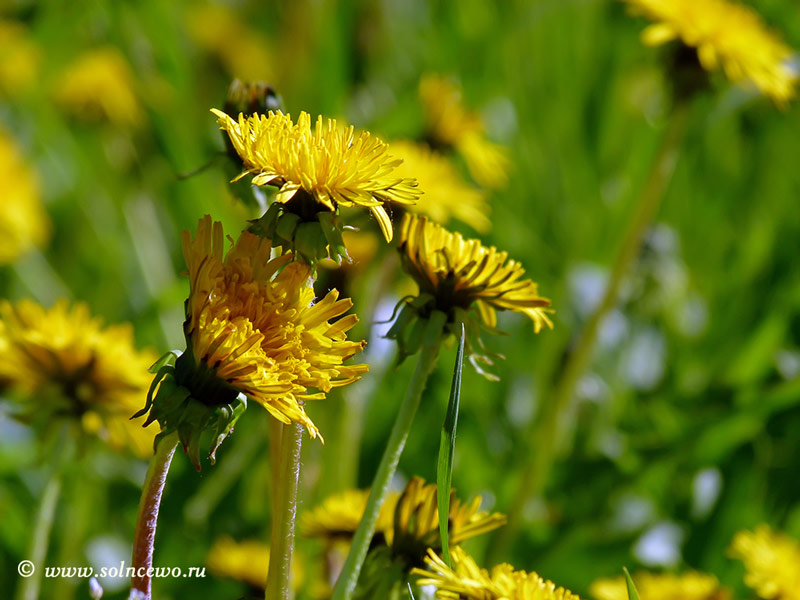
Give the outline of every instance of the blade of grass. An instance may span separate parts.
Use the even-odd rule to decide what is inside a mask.
[[[632,579],[626,567],[623,567],[627,585],[628,596],[629,600],[640,600],[638,592]]]
[[[457,423],[460,402],[461,384],[461,378],[463,366],[464,339],[465,335],[463,322],[460,336],[447,410],[441,433],[437,473],[439,525],[443,556],[445,563],[451,567],[450,558],[448,532],[450,493],[451,486]]]

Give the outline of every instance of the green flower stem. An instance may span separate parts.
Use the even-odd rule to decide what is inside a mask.
[[[637,258],[644,236],[652,223],[672,178],[686,130],[690,107],[688,102],[676,104],[672,112],[646,184],[633,213],[612,269],[603,298],[588,319],[554,386],[550,401],[544,406],[540,419],[534,423],[534,430],[528,438],[535,440],[532,455],[523,472],[520,485],[508,515],[508,525],[494,540],[492,555],[502,554],[508,542],[519,527],[522,514],[529,498],[542,492],[555,458],[561,426],[560,420],[573,397],[575,387],[589,365],[601,325],[618,300],[619,293],[626,276]]]
[[[352,545],[341,574],[334,589],[332,600],[350,600],[355,590],[363,563],[373,536],[380,509],[386,497],[391,480],[396,470],[408,436],[427,381],[436,364],[443,336],[441,327],[429,344],[424,344],[406,396],[396,420],[373,482],[365,511],[354,537]]]
[[[132,592],[138,592],[140,597],[144,600],[151,600],[151,577],[147,574],[147,570],[152,567],[154,546],[157,522],[162,495],[173,456],[178,443],[178,432],[173,432],[159,441],[149,465],[142,492],[136,526],[132,559],[132,566],[134,570],[134,575],[131,580]]]
[[[39,597],[42,575],[45,569],[45,564],[50,534],[61,489],[62,475],[62,469],[60,464],[56,464],[53,469],[45,486],[36,517],[33,536],[27,558],[33,563],[35,570],[30,577],[22,578],[16,596],[17,600],[35,600]]]
[[[326,491],[333,492],[338,490],[351,488],[357,485],[357,475],[363,431],[364,410],[368,399],[373,395],[382,382],[391,361],[387,358],[370,364],[370,376],[357,384],[344,387],[341,394],[342,406],[338,412],[337,435],[331,442],[332,446],[330,467],[335,476],[330,478]],[[374,327],[378,306],[392,282],[399,268],[398,252],[393,251],[378,262],[378,268],[363,275],[363,283],[360,287],[360,293],[353,296],[359,298],[359,312],[363,319],[349,335],[354,339],[360,339],[363,333],[371,338],[377,334]]]
[[[303,429],[301,425],[294,423],[279,427],[282,431],[280,445],[279,464],[272,463],[278,478],[273,492],[274,504],[268,573],[265,595],[266,600],[289,600],[291,591],[290,584],[291,563],[293,548],[297,507],[297,497]]]

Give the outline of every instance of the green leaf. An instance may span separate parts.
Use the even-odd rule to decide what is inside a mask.
[[[460,400],[465,334],[463,322],[462,324],[448,405],[441,433],[437,473],[437,483],[439,522],[440,534],[444,561],[450,566],[450,559],[448,533],[450,494],[457,424]]]
[[[629,600],[640,600],[638,592],[632,579],[626,567],[623,567],[627,585],[628,596]]]

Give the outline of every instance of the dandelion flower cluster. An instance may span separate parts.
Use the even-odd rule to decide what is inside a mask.
[[[779,105],[784,106],[794,97],[798,74],[790,64],[793,51],[774,34],[765,27],[758,14],[748,7],[728,0],[625,0],[635,11],[655,22],[643,32],[643,41],[649,45],[656,45],[678,39],[688,46],[696,48],[700,62],[706,70],[713,71],[721,68],[730,80],[737,84],[750,82]]]
[[[429,570],[415,569],[411,573],[421,577],[416,583],[420,586],[430,585],[436,587],[436,597],[445,600],[580,600],[577,595],[542,578],[534,572],[516,571],[511,565],[501,564],[489,571],[479,568],[475,562],[460,546],[452,550],[452,569],[434,551],[429,550],[425,561]]]
[[[414,476],[409,482],[397,503],[392,531],[387,540],[394,553],[404,555],[413,563],[418,562],[421,567],[426,549],[431,548],[438,553],[442,548],[439,525],[437,484],[433,483],[426,485],[424,480]],[[455,491],[451,491],[448,520],[448,538],[451,545],[457,545],[469,539],[497,529],[506,523],[506,518],[503,514],[480,511],[481,497],[477,496],[469,503],[464,503],[455,497]]]
[[[128,419],[138,409],[149,384],[147,369],[154,359],[152,353],[136,351],[133,344],[133,328],[128,324],[103,327],[100,319],[92,317],[86,304],[76,304],[71,309],[66,301],[60,301],[48,310],[28,299],[15,304],[3,300],[0,304],[0,380],[36,400],[35,404],[27,401],[21,418],[48,424],[59,418],[72,419],[87,434],[96,435],[116,449],[129,448],[142,458],[152,451],[155,427],[145,429]]]
[[[196,436],[216,419],[215,409],[229,406],[241,394],[265,407],[271,415],[283,423],[295,422],[304,425],[313,438],[320,433],[303,408],[305,401],[324,398],[331,389],[354,382],[369,369],[366,365],[344,365],[345,361],[362,350],[366,342],[347,341],[346,333],[358,320],[355,315],[342,316],[352,307],[352,300],[339,300],[337,291],[333,290],[317,302],[309,279],[311,270],[305,264],[291,261],[291,255],[270,259],[270,242],[244,231],[225,255],[222,225],[207,216],[200,220],[195,237],[185,231],[182,240],[190,284],[184,328],[188,348],[176,361],[173,374],[169,368],[164,374],[173,375],[177,390],[168,389],[163,396],[171,400],[148,402],[145,411],[152,409],[149,418],[161,421],[166,432],[177,430],[184,445],[196,444]],[[226,424],[217,431],[223,438],[229,428]],[[195,449],[192,459],[198,461]]]
[[[679,575],[671,574],[657,574],[642,572],[634,574],[633,579],[640,596],[641,600],[724,600],[730,597],[730,592],[721,586],[716,577],[707,574],[696,572],[687,572]],[[627,583],[623,576],[611,579],[603,579],[595,581],[589,591],[596,600],[628,600]]]
[[[424,201],[417,203],[410,207],[411,211],[426,215],[435,222],[445,225],[452,219],[456,219],[468,225],[480,233],[487,233],[492,226],[488,216],[489,208],[485,193],[467,184],[462,178],[453,164],[444,156],[434,151],[426,145],[407,141],[396,141],[391,144],[392,153],[404,161],[397,169],[398,175],[408,178],[416,177],[424,194]]]
[[[507,181],[510,164],[506,149],[491,142],[485,136],[483,121],[478,115],[470,112],[463,106],[460,88],[446,78],[430,74],[421,80],[419,91],[428,124],[428,136],[435,145],[455,148],[464,158],[472,175],[479,184],[495,188],[504,186]]]
[[[49,222],[41,202],[38,182],[31,168],[23,161],[13,140],[0,130],[0,182],[3,200],[0,207],[0,264],[12,263],[20,256],[30,249],[44,244],[49,234]]]
[[[114,47],[104,47],[89,51],[79,57],[73,64],[69,65],[57,83],[55,94],[55,101],[71,114],[88,121],[107,121],[116,126],[129,127],[137,125],[142,121],[143,113],[135,89],[135,79],[126,58]]]
[[[400,228],[400,250],[403,266],[419,286],[419,296],[407,302],[388,335],[399,342],[402,357],[414,354],[422,343],[414,337],[416,320],[429,318],[435,311],[446,315],[446,328],[457,336],[460,332],[460,324],[464,323],[468,338],[479,338],[478,331],[481,327],[493,330],[497,324],[496,310],[509,310],[524,314],[531,319],[537,334],[543,327],[553,328],[549,315],[550,300],[540,296],[536,282],[523,278],[525,271],[521,265],[493,247],[485,247],[477,239],[464,239],[460,234],[451,232],[421,216],[406,214]],[[476,368],[480,369],[475,362],[477,357],[491,365],[488,357],[476,355],[474,344],[470,344],[470,358]]]
[[[758,593],[760,597],[770,600],[800,600],[800,543],[784,534],[773,531],[768,525],[761,525],[753,531],[741,531],[734,537],[729,554],[743,562],[746,569],[745,582]]]
[[[221,111],[213,110],[222,129],[227,132],[233,146],[243,162],[245,170],[240,177],[252,173],[254,185],[273,185],[279,187],[275,202],[286,204],[293,200],[309,199],[317,206],[309,212],[336,212],[339,206],[368,208],[377,220],[388,242],[393,236],[391,223],[383,203],[411,204],[420,196],[415,179],[399,177],[394,171],[401,161],[389,155],[387,144],[365,132],[356,135],[353,127],[342,128],[332,119],[325,120],[320,116],[312,130],[310,116],[302,111],[295,125],[290,116],[278,111],[266,115],[254,114],[247,118],[240,113],[238,122]],[[299,210],[308,211],[300,202]]]
[[[300,526],[302,532],[305,537],[323,539],[329,541],[351,538],[356,531],[365,511],[370,492],[369,490],[348,490],[326,498],[322,504],[310,511],[303,514]],[[394,511],[399,495],[391,493],[384,502],[381,508],[375,530],[376,534],[388,535],[392,527]]]

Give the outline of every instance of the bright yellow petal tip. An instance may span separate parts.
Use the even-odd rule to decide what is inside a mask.
[[[623,0],[636,12],[655,22],[643,32],[643,41],[649,45],[655,45],[676,39],[697,50],[699,60],[705,69],[711,71],[721,68],[732,82],[739,84],[749,82],[781,106],[786,106],[795,95],[795,88],[800,74],[790,64],[794,51],[765,26],[757,13],[748,7],[728,0]]]
[[[479,567],[474,560],[461,547],[455,547],[451,553],[452,569],[435,552],[429,550],[425,561],[429,570],[413,569],[412,574],[421,577],[416,581],[419,586],[433,586],[436,590],[436,597],[442,600],[580,600],[577,595],[544,579],[534,572],[518,571],[508,564],[502,564],[495,567],[490,572]]]
[[[192,356],[196,364],[212,371],[220,384],[261,404],[279,421],[304,424],[313,438],[319,431],[305,413],[304,401],[321,398],[333,388],[353,383],[369,368],[365,365],[344,365],[345,361],[362,350],[366,342],[347,341],[346,332],[358,321],[355,315],[342,316],[352,307],[352,300],[339,298],[335,289],[316,302],[308,267],[292,260],[290,254],[270,260],[270,242],[244,231],[224,256],[222,226],[207,216],[200,220],[195,237],[184,231],[183,246],[190,282],[185,331]],[[199,398],[205,393],[201,385],[191,379],[178,382]]]
[[[436,308],[447,314],[454,308],[468,309],[474,305],[485,325],[491,328],[496,327],[496,310],[509,310],[524,314],[532,320],[537,333],[544,327],[552,328],[552,322],[548,316],[550,301],[538,295],[538,285],[531,280],[522,278],[525,272],[521,265],[494,247],[485,247],[477,239],[464,239],[460,234],[451,232],[423,217],[406,214],[400,229],[400,246],[404,267],[420,287],[420,293],[430,294],[436,300]]]
[[[357,206],[370,209],[378,221],[387,240],[392,238],[391,224],[382,206],[386,202],[413,204],[420,195],[415,179],[399,177],[394,171],[401,161],[390,155],[387,144],[365,132],[357,134],[352,126],[344,128],[339,126],[335,120],[319,117],[312,129],[310,116],[302,111],[295,125],[290,116],[278,111],[246,117],[240,113],[238,121],[218,110],[212,109],[222,130],[226,132],[236,152],[244,164],[245,174],[253,174],[252,183],[256,185],[272,185],[280,187],[275,201],[285,204],[294,199],[301,190],[319,205],[319,210],[336,211],[339,206],[350,207]]]

